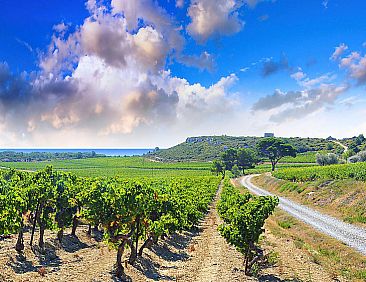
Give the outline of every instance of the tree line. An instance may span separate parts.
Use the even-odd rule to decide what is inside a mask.
[[[221,174],[224,178],[227,171],[231,171],[234,176],[239,176],[241,173],[244,174],[246,169],[253,168],[260,162],[267,160],[271,163],[271,168],[273,172],[279,160],[286,156],[296,157],[296,149],[290,144],[279,138],[271,137],[261,139],[256,145],[255,149],[249,148],[229,148],[221,154],[220,159],[214,160],[212,164],[211,171],[217,175]]]

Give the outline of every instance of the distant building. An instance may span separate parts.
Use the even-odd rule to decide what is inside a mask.
[[[265,138],[270,137],[274,137],[274,133],[264,133],[264,136]]]

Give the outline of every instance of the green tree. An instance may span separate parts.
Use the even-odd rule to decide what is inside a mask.
[[[235,164],[237,159],[237,152],[235,149],[231,148],[227,150],[222,154],[221,158],[224,165],[225,170],[232,170],[232,168]]]
[[[261,156],[266,157],[270,160],[272,167],[272,171],[274,171],[276,165],[280,159],[286,156],[296,157],[296,150],[291,144],[285,143],[282,139],[271,137],[269,138],[264,138],[259,141],[257,145],[257,148]]]
[[[249,168],[253,168],[257,160],[256,152],[254,150],[247,148],[242,148],[237,151],[237,162],[238,166],[242,171],[243,175],[244,174],[244,170]]]
[[[223,178],[225,175],[225,166],[223,162],[219,160],[214,160],[212,164],[211,171],[211,172],[216,174],[218,176],[220,174],[222,174]]]
[[[237,167],[239,166],[235,164],[232,168],[231,171],[234,177],[239,177],[241,172],[240,171],[239,167]]]

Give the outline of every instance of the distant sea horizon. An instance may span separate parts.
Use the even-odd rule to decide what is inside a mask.
[[[149,148],[139,148],[135,149],[131,148],[0,148],[0,152],[10,151],[14,152],[23,153],[31,153],[35,152],[39,153],[43,152],[50,153],[79,153],[77,152],[85,153],[94,151],[97,154],[102,154],[108,156],[140,156],[153,151],[155,149]]]

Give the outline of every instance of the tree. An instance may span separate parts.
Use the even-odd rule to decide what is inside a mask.
[[[327,154],[316,154],[316,163],[317,161],[318,165],[323,166],[328,165],[340,163],[339,162],[337,155],[333,153],[329,153]]]
[[[348,149],[354,151],[352,152],[357,153],[361,150],[358,148],[357,142],[355,141],[354,141],[348,146]]]
[[[231,171],[234,177],[238,177],[240,176],[240,172],[239,168],[236,164],[232,167]]]
[[[224,168],[225,166],[223,162],[219,160],[214,160],[212,164],[211,171],[213,173],[214,173],[218,176],[220,174],[222,174],[223,178],[225,175],[225,168]]]
[[[257,160],[256,152],[254,150],[247,148],[242,148],[237,151],[237,164],[240,169],[241,169],[243,174],[244,174],[244,170],[249,168],[253,168]]]
[[[237,152],[235,149],[231,148],[230,148],[223,153],[221,158],[224,165],[225,170],[231,170],[234,165],[235,165],[237,157]]]
[[[366,140],[363,134],[361,134],[356,138],[358,138],[361,143],[362,143]]]
[[[285,143],[282,139],[271,137],[269,138],[265,138],[261,139],[257,145],[257,148],[260,154],[261,155],[268,158],[271,162],[272,167],[272,171],[274,171],[276,165],[280,159],[286,156],[296,157],[296,150],[291,144]]]

